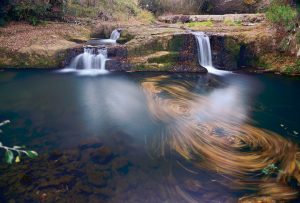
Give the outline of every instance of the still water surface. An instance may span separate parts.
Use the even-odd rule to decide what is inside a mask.
[[[300,79],[267,75],[240,75],[236,74],[220,77],[211,75],[147,73],[118,73],[95,76],[79,76],[73,73],[62,74],[50,71],[2,71],[0,75],[0,120],[10,120],[12,123],[2,128],[1,140],[6,146],[23,145],[40,153],[38,160],[25,160],[21,163],[8,167],[2,164],[0,174],[0,200],[5,201],[14,200],[18,202],[36,202],[43,201],[80,202],[84,201],[107,202],[235,202],[243,196],[254,195],[261,191],[259,184],[248,184],[263,179],[260,171],[263,166],[256,161],[257,169],[249,176],[247,167],[242,165],[223,166],[227,157],[222,157],[222,153],[214,153],[227,145],[234,148],[236,139],[233,135],[241,131],[258,133],[269,131],[280,134],[278,143],[299,143],[300,123],[300,96],[298,92],[300,88]],[[259,156],[266,151],[264,158],[277,156],[263,146],[253,149],[248,146],[242,149],[227,151],[237,160],[245,153],[252,152]],[[287,187],[298,190],[297,184],[289,183]],[[217,147],[215,142],[223,144]],[[195,145],[200,142],[201,146]]]

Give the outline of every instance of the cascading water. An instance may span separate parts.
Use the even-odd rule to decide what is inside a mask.
[[[118,29],[117,29],[113,30],[113,32],[111,34],[110,39],[116,41],[120,38],[120,30]]]
[[[109,39],[93,39],[88,41],[88,44],[96,46],[100,45],[111,44],[116,44],[118,39],[120,38],[121,33],[121,29],[116,29],[114,30],[113,30],[111,34]]]
[[[212,63],[212,56],[211,51],[210,40],[208,36],[203,32],[192,32],[192,33],[195,37],[197,41],[198,55],[199,64],[207,69],[209,73],[220,75],[228,74],[230,72],[226,71],[215,69]]]
[[[107,52],[107,48],[105,46],[109,44],[115,44],[118,39],[120,38],[121,30],[122,29],[115,29],[111,34],[110,39],[91,40],[86,43],[94,46],[86,46],[84,49],[84,53],[80,54],[73,59],[70,65],[66,68],[60,71],[61,72],[76,72],[81,75],[93,75],[104,74],[108,72],[105,68],[106,61],[108,60]]]
[[[94,47],[88,46],[84,48],[84,53],[80,54],[74,58],[68,68],[62,70],[62,72],[70,72],[75,71],[79,73],[77,74],[84,75],[91,75],[104,74],[108,72],[109,71],[105,70],[105,66],[107,59],[107,49],[104,47]]]

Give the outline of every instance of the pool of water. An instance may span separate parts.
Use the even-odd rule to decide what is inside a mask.
[[[232,74],[220,77],[211,75],[152,73],[116,73],[94,76],[79,76],[74,73],[60,73],[53,71],[38,71],[0,71],[0,121],[11,120],[10,124],[2,127],[1,142],[7,146],[22,145],[39,153],[39,157],[33,161],[25,158],[19,163],[8,166],[2,163],[0,167],[0,199],[4,202],[8,201],[25,202],[60,202],[79,202],[84,201],[99,202],[235,202],[248,195],[277,197],[265,188],[265,184],[277,184],[275,174],[265,177],[260,173],[262,169],[275,160],[279,168],[287,157],[277,158],[279,153],[296,154],[295,150],[289,150],[299,143],[300,123],[300,96],[297,92],[300,88],[300,79],[270,75],[248,75]],[[289,194],[299,189],[296,181],[288,181],[280,190]],[[281,149],[268,149],[265,143],[269,143]],[[297,201],[298,195],[292,194],[290,199]],[[230,148],[223,155],[217,151]],[[250,155],[258,158],[252,160]],[[291,146],[286,149],[280,146]],[[229,161],[227,167],[226,155]]]

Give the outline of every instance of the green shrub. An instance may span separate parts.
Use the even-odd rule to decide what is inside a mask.
[[[155,21],[155,17],[151,12],[144,10],[140,11],[137,15],[137,19],[146,23],[154,23]]]
[[[14,20],[23,20],[28,22],[33,25],[37,25],[38,23],[42,22],[42,20],[46,18],[48,11],[49,7],[50,9],[50,4],[46,3],[36,3],[29,1],[24,1],[17,3],[12,6],[11,14]]]
[[[48,1],[42,0],[0,0],[0,26],[5,24],[7,21],[11,20],[22,21],[26,21],[33,25],[36,25],[44,20],[58,19],[62,19],[64,15],[65,7],[65,0],[52,0]]]
[[[295,26],[295,21],[297,18],[297,13],[296,9],[292,8],[290,5],[286,5],[282,3],[279,1],[273,1],[271,5],[268,9],[266,13],[266,16],[268,20],[275,24],[276,24],[290,28]]]
[[[1,0],[0,3],[0,26],[4,26],[6,23],[8,16],[7,9],[8,11],[9,0]]]

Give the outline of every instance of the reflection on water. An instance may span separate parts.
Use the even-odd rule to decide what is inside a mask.
[[[292,200],[298,198],[298,185],[300,181],[300,156],[298,145],[282,136],[259,127],[255,111],[257,95],[262,88],[262,84],[250,77],[234,75],[220,78],[212,75],[174,74],[169,75],[145,74],[113,74],[96,77],[80,77],[70,74],[10,72],[4,72],[0,77],[0,93],[5,96],[0,101],[0,119],[10,119],[14,124],[4,129],[5,135],[1,141],[8,145],[23,144],[41,153],[40,159],[31,162],[27,161],[9,168],[2,166],[0,190],[2,200],[55,201],[62,199],[67,201],[148,202],[235,202],[239,199],[244,202],[252,200]]]

